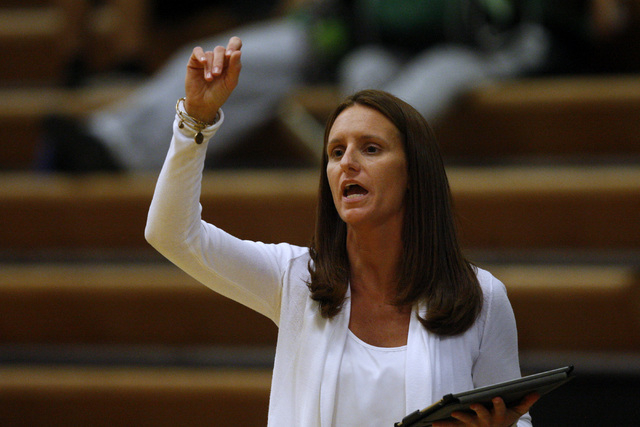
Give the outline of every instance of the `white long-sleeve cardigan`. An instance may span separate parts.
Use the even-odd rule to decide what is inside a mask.
[[[194,134],[189,128],[180,129],[176,118],[171,146],[159,177],[149,212],[145,234],[148,241],[169,260],[208,287],[261,313],[274,321],[279,328],[269,407],[269,426],[333,426],[332,418],[339,365],[347,334],[350,310],[348,298],[339,315],[330,320],[323,318],[307,287],[309,254],[307,248],[284,244],[269,244],[239,240],[201,219],[200,195],[202,174],[207,143],[223,121],[222,116],[218,123],[204,131],[205,143],[198,145],[194,143]],[[415,315],[411,318],[408,337],[405,381],[406,413],[425,407],[448,393],[462,391],[520,376],[514,316],[503,284],[486,271],[478,269],[478,276],[484,295],[484,305],[481,314],[472,327],[463,334],[453,337],[441,337],[425,330]],[[529,415],[524,415],[517,424],[522,427],[531,425]],[[424,307],[414,307],[414,314],[421,313]]]

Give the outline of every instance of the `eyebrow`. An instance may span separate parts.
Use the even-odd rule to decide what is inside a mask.
[[[356,139],[357,141],[368,140],[373,140],[385,142],[387,141],[387,139],[383,137],[373,134],[362,134],[364,135],[359,135]],[[344,138],[343,138],[339,136],[327,141],[327,147],[337,144],[342,142]]]

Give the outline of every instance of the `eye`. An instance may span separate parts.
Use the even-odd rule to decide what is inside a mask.
[[[343,148],[341,147],[335,147],[330,150],[329,155],[330,158],[339,158],[343,156],[344,152]]]
[[[374,145],[369,145],[365,147],[365,152],[369,154],[375,154],[379,152],[380,150],[378,146]]]

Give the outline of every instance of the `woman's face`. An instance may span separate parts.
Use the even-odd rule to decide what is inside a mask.
[[[390,120],[375,109],[356,104],[344,110],[335,120],[329,133],[327,145],[328,162],[327,167],[327,175],[336,208],[342,220],[351,226],[367,225],[375,227],[393,224],[401,225],[403,220],[405,197],[408,182],[406,157],[403,146],[400,132]]]

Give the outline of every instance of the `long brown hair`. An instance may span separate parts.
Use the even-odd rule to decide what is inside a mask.
[[[319,302],[322,316],[332,318],[342,309],[348,285],[350,270],[346,247],[347,228],[336,210],[328,182],[326,168],[328,160],[326,148],[329,133],[335,120],[342,111],[356,104],[375,109],[388,118],[401,133],[407,161],[408,188],[405,200],[406,206],[402,232],[403,252],[395,305],[412,305],[424,300],[428,306],[426,316],[419,319],[427,330],[442,335],[455,335],[466,331],[474,322],[482,308],[482,292],[473,267],[462,255],[458,241],[452,206],[451,194],[443,162],[434,133],[424,118],[409,104],[386,92],[375,90],[364,90],[348,97],[338,106],[329,118],[325,130],[323,155],[319,189],[315,235],[310,246],[311,260],[309,264],[311,298]]]

